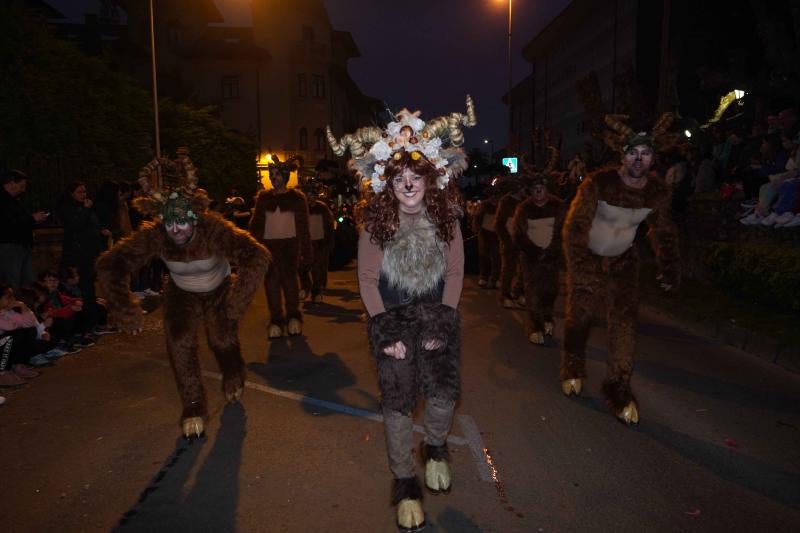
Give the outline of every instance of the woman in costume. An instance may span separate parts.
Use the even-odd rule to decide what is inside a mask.
[[[457,187],[451,180],[466,168],[461,127],[476,125],[473,102],[467,96],[467,114],[454,113],[425,122],[415,113],[403,109],[383,132],[377,128],[364,128],[338,142],[328,129],[329,142],[338,156],[349,146],[351,151],[350,167],[366,186],[360,213],[362,228],[359,240],[358,269],[361,296],[369,315],[368,330],[370,348],[377,365],[390,470],[394,474],[393,503],[396,507],[397,526],[404,532],[421,530],[425,525],[421,489],[414,472],[412,416],[419,392],[424,396],[425,456],[425,485],[434,492],[448,491],[452,485],[447,440],[460,387],[458,373],[460,346],[458,304],[463,283],[463,244],[459,223],[462,214]]]

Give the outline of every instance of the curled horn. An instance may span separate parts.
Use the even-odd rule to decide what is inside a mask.
[[[374,127],[366,127],[358,129],[352,134],[347,134],[342,137],[340,141],[337,141],[328,125],[326,131],[328,141],[335,155],[342,156],[349,147],[352,157],[359,158],[363,156],[368,150],[367,145],[371,145],[381,139],[383,132],[380,128]]]
[[[464,136],[461,127],[472,127],[477,124],[477,120],[473,102],[470,95],[466,95],[466,114],[456,113],[452,113],[448,116],[443,116],[432,119],[428,122],[423,130],[423,135],[427,134],[431,137],[440,137],[443,141],[449,139],[451,146],[456,147],[462,146],[464,142]]]
[[[652,137],[659,137],[665,133],[669,129],[672,124],[674,117],[672,113],[667,112],[662,115],[658,120],[654,126],[652,132]]]
[[[559,161],[560,156],[560,152],[558,148],[552,145],[548,146],[549,158],[547,164],[543,171],[544,174],[549,174],[553,173],[557,166]]]
[[[629,119],[628,115],[605,115],[604,120],[607,125],[621,136],[625,138],[632,136],[634,134],[634,130],[621,121]]]

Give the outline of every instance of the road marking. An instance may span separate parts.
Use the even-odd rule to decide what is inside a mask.
[[[245,387],[258,391],[322,408],[383,424],[383,417],[378,413],[311,397],[306,395],[281,390],[263,384],[245,381]],[[458,414],[457,419],[465,437],[449,435],[447,439],[448,443],[457,446],[467,446],[470,450],[482,480],[488,482],[492,481],[485,459],[483,442],[475,420],[469,415]],[[221,373],[203,370],[203,376],[221,381],[222,377]],[[424,428],[415,423],[413,427],[414,432],[424,435]],[[169,363],[158,360],[153,360],[162,366],[169,367]]]

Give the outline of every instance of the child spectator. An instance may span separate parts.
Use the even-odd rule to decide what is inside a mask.
[[[82,299],[71,297],[59,292],[58,288],[60,280],[58,274],[53,271],[43,271],[38,278],[46,290],[46,296],[39,308],[40,314],[44,320],[52,318],[51,334],[59,341],[58,347],[70,351],[69,347],[73,344],[81,348],[89,347],[94,344],[93,339],[80,331],[81,319],[80,313],[84,307]]]
[[[63,277],[58,288],[61,293],[72,298],[82,299],[82,294],[80,286],[80,276],[77,268],[70,266],[65,268]],[[104,335],[114,332],[108,327],[107,320],[108,314],[106,301],[102,298],[96,297],[97,311],[97,324],[90,333],[88,332],[85,324],[79,324],[80,332],[89,333],[93,335]]]
[[[0,386],[14,386],[24,384],[26,380],[40,375],[26,364],[36,353],[36,340],[39,335],[47,336],[45,331],[41,328],[32,312],[22,302],[17,301],[10,286],[0,283]]]

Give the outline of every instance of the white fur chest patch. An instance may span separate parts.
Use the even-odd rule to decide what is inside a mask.
[[[554,225],[555,225],[555,217],[547,217],[549,218],[528,219],[527,236],[536,246],[543,249],[548,247],[552,241]]]
[[[443,277],[446,269],[446,243],[440,242],[436,235],[436,228],[428,219],[425,212],[413,217],[400,215],[400,227],[395,234],[393,240],[385,244],[381,269],[390,287],[403,289],[415,297],[432,291]]]
[[[311,240],[320,240],[324,239],[324,233],[323,218],[321,214],[309,214],[309,227]]]
[[[282,212],[279,207],[274,212],[266,211],[265,215],[264,240],[277,239],[294,238],[297,234],[295,224],[295,213],[292,211],[286,211]]]
[[[630,248],[635,237],[638,226],[648,216],[652,209],[648,208],[625,208],[612,205],[604,201],[599,201],[589,234],[589,247],[591,251],[598,255],[606,257],[615,257],[620,255]]]
[[[177,286],[185,291],[198,293],[209,292],[217,288],[231,272],[230,263],[223,257],[213,256],[209,258],[185,262],[164,260],[172,279]]]

